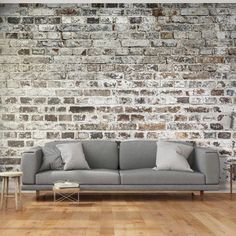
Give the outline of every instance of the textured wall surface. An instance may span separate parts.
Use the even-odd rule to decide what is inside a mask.
[[[0,76],[1,96],[0,123],[1,149],[0,162],[10,165],[19,164],[22,151],[34,145],[41,145],[49,140],[62,139],[114,139],[118,140],[133,139],[173,139],[194,141],[203,146],[212,146],[218,149],[221,155],[231,154],[236,132],[227,128],[222,121],[236,106],[236,4],[102,4],[34,5],[22,4],[20,5],[0,5]]]

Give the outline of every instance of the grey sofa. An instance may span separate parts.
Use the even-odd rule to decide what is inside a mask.
[[[189,158],[189,163],[194,172],[170,171],[156,171],[152,169],[155,165],[156,159],[156,141],[126,141],[122,142],[108,141],[82,141],[83,148],[86,158],[91,170],[73,170],[69,171],[59,170],[53,170],[38,172],[42,162],[43,153],[41,147],[36,147],[24,153],[21,164],[21,168],[23,172],[22,187],[23,190],[47,190],[52,189],[53,183],[59,180],[68,180],[80,182],[81,190],[100,190],[104,191],[119,190],[128,190],[149,191],[157,190],[192,191],[217,190],[219,185],[219,160],[217,152],[211,149],[196,147]],[[44,144],[48,146],[70,141],[58,141]]]

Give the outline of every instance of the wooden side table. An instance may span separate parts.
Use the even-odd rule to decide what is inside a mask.
[[[7,207],[7,198],[10,197],[15,197],[15,206],[17,211],[21,206],[21,179],[23,172],[0,172],[0,177],[4,178],[3,179],[2,181],[2,185],[1,200],[0,209],[3,209],[4,205],[4,201],[5,203],[5,207]],[[14,181],[15,185],[15,191],[13,194],[9,194],[9,180],[11,177]]]
[[[228,170],[230,174],[230,193],[232,198],[233,189],[233,185],[234,171],[236,164],[236,159],[234,158],[235,159],[230,159],[225,162],[227,163],[229,167]]]

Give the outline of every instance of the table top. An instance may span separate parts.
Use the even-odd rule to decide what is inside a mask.
[[[16,177],[24,175],[23,174],[23,172],[21,172],[17,171],[17,172],[10,171],[8,172],[0,172],[0,176],[3,177]]]
[[[53,191],[56,192],[68,192],[72,191],[72,192],[76,191],[79,192],[80,191],[80,187],[74,188],[69,188],[71,187],[65,188],[59,188],[53,187]]]

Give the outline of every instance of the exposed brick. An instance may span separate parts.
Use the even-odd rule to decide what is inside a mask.
[[[45,115],[45,120],[48,121],[57,121],[57,116],[53,115]]]
[[[47,139],[59,139],[60,137],[60,132],[47,132]]]
[[[18,49],[18,54],[21,55],[29,55],[30,54],[30,50],[28,49],[20,49],[19,51]]]
[[[20,107],[20,112],[25,113],[37,112],[38,110],[38,108],[36,107]]]
[[[15,115],[13,114],[2,114],[2,120],[5,121],[14,121],[15,119]]]
[[[18,34],[16,33],[6,33],[6,38],[13,39],[17,39],[18,38]]]
[[[130,119],[129,115],[123,114],[121,114],[117,116],[117,121],[129,121]]]
[[[139,138],[140,139],[144,138],[144,133],[142,132],[136,132],[134,136],[135,138]]]
[[[209,112],[209,108],[205,107],[189,107],[184,109],[188,112],[195,113],[205,113]]]
[[[88,17],[90,18],[87,18],[87,23],[90,24],[98,24],[99,22],[99,18],[92,17]]]
[[[101,3],[93,3],[92,2],[91,7],[96,8],[102,8],[106,5],[105,4]]]
[[[11,147],[24,147],[24,141],[9,140],[8,142],[8,146]]]
[[[145,119],[144,115],[131,115],[131,121],[143,121]]]
[[[62,135],[62,139],[74,139],[74,132],[63,132]]]
[[[178,97],[177,100],[178,103],[189,103],[189,97]]]
[[[118,6],[118,4],[114,3],[107,3],[106,6],[108,8],[117,8]]]
[[[174,38],[173,32],[161,32],[161,38],[164,39],[170,39]]]
[[[132,17],[129,19],[131,24],[140,24],[142,21],[142,17]]]
[[[164,123],[157,123],[153,124],[149,123],[151,124],[139,124],[139,129],[142,130],[164,130],[166,127]]]
[[[211,129],[216,130],[222,130],[223,128],[222,124],[218,123],[211,123],[210,126]]]
[[[221,139],[230,139],[231,137],[231,133],[229,132],[219,132],[218,134],[218,138]]]
[[[61,100],[59,98],[55,97],[53,98],[48,98],[48,104],[51,105],[60,104]]]
[[[72,116],[70,115],[59,115],[59,121],[71,121],[72,120]]]
[[[34,18],[32,17],[23,17],[22,20],[22,24],[33,24],[34,22]]]
[[[236,136],[235,132],[228,130],[228,125],[224,123],[224,117],[228,116],[236,103],[235,92],[236,85],[235,46],[235,29],[232,16],[234,5],[208,4],[182,4],[136,3],[132,4],[120,3],[93,3],[84,5],[47,5],[33,4],[13,5],[9,8],[7,4],[1,6],[4,15],[0,17],[1,30],[0,35],[0,80],[1,94],[0,98],[1,110],[1,157],[10,157],[5,161],[16,165],[23,151],[34,145],[42,145],[50,139],[111,139],[115,140],[138,139],[174,139],[186,141],[196,141],[198,145],[215,147],[222,154],[231,154],[232,141]]]
[[[152,13],[153,15],[153,16],[157,17],[161,17],[164,16],[163,9],[161,8],[156,8],[158,9],[153,9]]]
[[[88,112],[90,113],[95,111],[95,108],[90,106],[81,107],[77,106],[71,106],[69,110],[70,112],[75,113],[79,113]]]
[[[23,139],[27,139],[31,138],[31,132],[19,132],[18,134],[18,138]]]
[[[8,19],[8,23],[12,24],[16,24],[20,23],[20,18],[18,17],[8,17],[7,21]]]
[[[92,132],[90,136],[91,139],[102,139],[103,137],[103,136],[102,132]]]
[[[214,96],[223,96],[224,94],[224,90],[220,89],[215,89],[211,91],[211,95]]]

